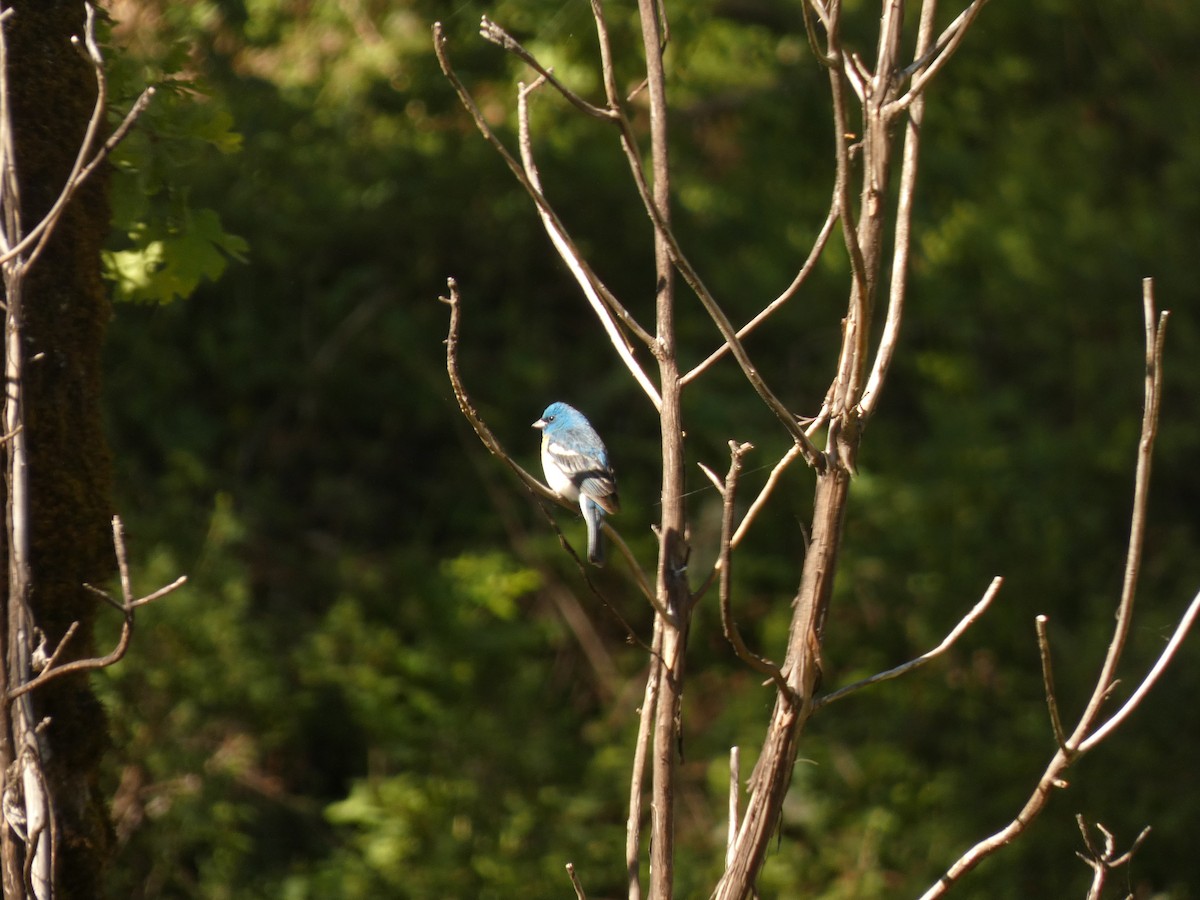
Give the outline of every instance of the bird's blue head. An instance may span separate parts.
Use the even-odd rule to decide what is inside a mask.
[[[533,427],[543,430],[553,430],[586,421],[581,413],[566,403],[560,402],[554,402],[547,407],[538,421],[533,423]]]

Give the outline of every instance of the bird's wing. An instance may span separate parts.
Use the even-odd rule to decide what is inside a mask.
[[[615,513],[619,507],[617,500],[615,477],[610,467],[601,459],[588,453],[569,447],[552,438],[546,443],[546,452],[559,469],[576,485],[581,492],[589,496],[606,512]]]
[[[616,484],[611,470],[606,470],[602,473],[598,473],[586,478],[580,486],[581,493],[593,499],[606,513],[615,514],[619,512],[620,507]]]

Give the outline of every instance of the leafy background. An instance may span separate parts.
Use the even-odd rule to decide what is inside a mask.
[[[120,102],[166,78],[147,120],[116,161],[114,237],[106,261],[119,300],[108,344],[107,416],[138,580],[147,590],[186,571],[189,587],[143,613],[130,657],[97,680],[114,732],[107,779],[121,851],[109,874],[113,897],[563,897],[569,859],[593,898],[623,895],[623,837],[629,762],[646,655],[578,577],[534,503],[480,447],[458,413],[444,374],[445,277],[464,289],[463,370],[480,407],[507,446],[536,468],[536,438],[527,425],[555,398],[584,406],[617,459],[625,509],[615,524],[649,564],[655,518],[657,424],[600,335],[519,190],[463,113],[431,54],[430,24],[444,21],[453,58],[490,120],[511,140],[513,87],[527,73],[475,34],[482,12],[505,25],[582,94],[600,91],[588,5],[563,1],[213,0],[114,4],[110,54]],[[1141,277],[1154,275],[1161,305],[1173,310],[1145,572],[1123,689],[1151,663],[1200,580],[1196,249],[1200,171],[1198,8],[1186,2],[991,4],[931,94],[917,207],[911,298],[895,372],[865,441],[828,633],[826,680],[836,687],[932,647],[999,573],[1008,580],[995,607],[944,661],[831,707],[813,723],[760,888],[764,897],[889,898],[919,894],[967,846],[1010,820],[1052,753],[1032,623],[1048,614],[1065,716],[1081,707],[1105,647],[1124,557],[1142,387]],[[806,47],[798,3],[703,1],[672,6],[669,64],[678,231],[733,320],[746,320],[793,277],[825,215],[832,173],[825,77]],[[1083,897],[1088,880],[1074,813],[1105,823],[1125,845],[1148,823],[1155,829],[1114,891],[1175,898],[1200,896],[1195,696],[1200,669],[1193,641],[1123,733],[1083,762],[1026,838],[983,865],[956,893],[975,898]],[[679,897],[706,896],[722,858],[728,747],[742,745],[748,772],[771,696],[731,654],[707,603],[691,631],[680,822]],[[645,322],[654,295],[649,235],[613,136],[546,93],[535,102],[537,148],[547,190],[610,285]],[[794,407],[816,409],[829,375],[846,262],[832,249],[807,288],[750,342],[764,373]],[[736,569],[736,606],[748,641],[781,654],[812,488],[798,471],[754,530]],[[756,443],[745,489],[760,485],[784,440],[726,362],[687,396],[689,454],[721,470],[730,437]],[[695,571],[712,558],[718,505],[713,490],[692,470]],[[644,640],[649,613],[616,564],[595,577],[600,591]],[[685,363],[701,360],[717,341],[699,306],[682,301],[679,324]],[[609,10],[623,80],[633,79],[639,47],[628,3]],[[847,0],[847,40],[869,55],[878,10]],[[580,523],[558,516],[568,538],[580,539]]]

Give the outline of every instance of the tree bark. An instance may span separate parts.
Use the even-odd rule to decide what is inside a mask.
[[[114,570],[109,524],[112,512],[110,459],[102,427],[100,378],[102,343],[110,309],[101,276],[99,253],[110,223],[105,177],[99,172],[81,188],[57,224],[53,237],[23,284],[24,425],[29,457],[31,612],[53,649],[72,622],[81,623],[62,660],[91,656],[93,647],[92,626],[97,605],[83,584],[104,584]],[[97,94],[93,70],[70,40],[84,34],[85,8],[78,0],[25,0],[9,4],[13,11],[7,22],[9,83],[22,219],[27,226],[39,221],[58,196],[79,150]],[[104,714],[83,674],[58,679],[32,695],[37,717],[51,721],[42,733],[47,749],[45,771],[56,817],[56,898],[101,897],[100,876],[111,842],[106,807],[98,786],[98,766],[108,739]]]

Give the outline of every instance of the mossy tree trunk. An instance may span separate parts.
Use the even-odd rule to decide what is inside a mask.
[[[98,606],[84,584],[105,584],[114,570],[111,542],[110,461],[101,421],[100,398],[101,345],[110,311],[100,273],[99,251],[108,229],[109,212],[103,172],[83,185],[58,223],[52,239],[26,279],[23,292],[24,424],[28,450],[31,592],[32,615],[53,649],[73,622],[81,623],[62,659],[89,657],[93,650],[92,625]],[[14,10],[6,23],[13,135],[23,223],[38,222],[58,197],[79,150],[97,93],[92,67],[70,40],[84,34],[85,8],[79,0],[27,0],[4,4]],[[99,762],[107,741],[106,720],[84,674],[57,679],[33,693],[37,717],[51,719],[44,731],[45,771],[57,829],[55,897],[91,899],[100,895],[100,875],[110,844],[110,827],[97,780]]]

